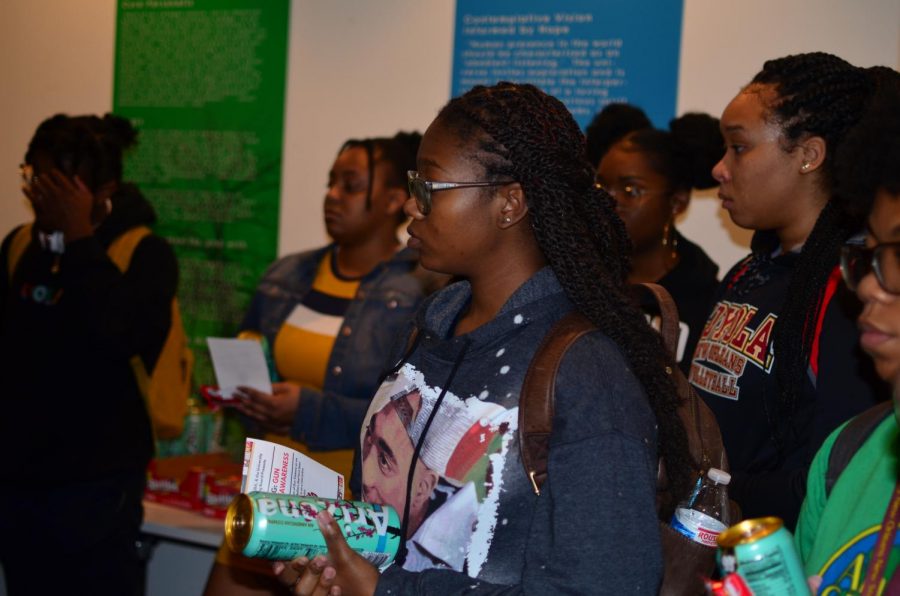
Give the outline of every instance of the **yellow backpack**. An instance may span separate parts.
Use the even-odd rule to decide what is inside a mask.
[[[173,298],[171,306],[171,321],[170,328],[152,374],[148,374],[143,361],[139,355],[134,355],[130,361],[140,391],[145,401],[152,422],[155,438],[160,439],[171,439],[180,436],[188,406],[194,358],[190,349],[180,313],[177,298]],[[107,249],[108,256],[123,274],[128,268],[134,251],[142,239],[152,232],[143,225],[127,231],[115,239]],[[10,243],[7,264],[10,280],[18,263],[31,241],[31,223],[21,227],[15,234]]]

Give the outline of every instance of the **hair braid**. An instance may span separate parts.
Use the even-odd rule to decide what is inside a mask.
[[[392,137],[378,137],[362,139],[349,139],[341,146],[338,155],[351,148],[362,148],[366,154],[368,174],[368,182],[366,200],[366,207],[370,209],[374,181],[376,163],[382,163],[388,166],[388,171],[384,173],[383,185],[387,188],[400,188],[407,192],[407,171],[416,169],[416,155],[422,136],[418,131],[407,132],[400,131]],[[401,209],[396,216],[399,223],[407,218]]]
[[[775,368],[776,378],[779,388],[779,407],[789,420],[798,403],[804,385],[815,336],[816,324],[828,279],[838,261],[841,247],[853,231],[847,228],[847,222],[834,202],[828,202],[819,216],[798,258],[788,287],[787,296],[773,333],[773,346],[779,362]]]
[[[835,151],[845,135],[860,117],[873,90],[873,81],[864,69],[856,67],[836,56],[821,52],[815,52],[784,57],[766,62],[750,84],[772,84],[778,96],[775,104],[770,106],[770,114],[781,127],[790,148],[805,135],[821,136],[826,142],[827,150],[822,169],[829,192],[833,183],[834,157]]]
[[[867,72],[874,79],[876,88],[865,115],[847,135],[836,158],[836,182],[838,186],[837,196],[847,214],[861,225],[870,212],[877,192],[881,189],[893,194],[900,194],[900,73],[888,67],[877,66],[868,68]]]
[[[474,158],[485,166],[487,176],[492,179],[511,176],[521,184],[528,203],[537,242],[574,306],[619,346],[645,390],[659,426],[658,451],[665,459],[674,494],[684,494],[695,473],[688,451],[686,434],[677,412],[678,397],[666,367],[673,366],[662,345],[661,338],[648,324],[627,293],[626,284],[630,246],[624,224],[615,212],[614,199],[593,184],[593,169],[585,156],[584,139],[576,123],[562,103],[533,86],[502,83],[490,88],[480,86],[452,100],[437,117],[463,137],[479,144]]]

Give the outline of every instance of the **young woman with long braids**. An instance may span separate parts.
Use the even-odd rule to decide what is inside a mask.
[[[390,504],[402,514],[405,544],[397,561],[382,574],[349,549],[327,513],[318,518],[330,548],[329,557],[275,564],[276,571],[294,593],[399,594],[493,593],[503,591],[587,593],[594,592],[656,594],[663,567],[655,502],[658,455],[664,456],[675,491],[686,489],[692,478],[684,430],[676,413],[677,396],[665,367],[671,366],[659,339],[625,292],[629,243],[611,197],[593,185],[593,169],[585,158],[582,133],[562,103],[532,86],[501,83],[492,87],[477,87],[448,103],[425,133],[417,158],[418,170],[409,174],[415,200],[408,201],[410,245],[418,249],[424,267],[464,278],[430,298],[419,311],[414,342],[400,341],[397,365],[373,399],[362,438],[362,489],[365,500]],[[553,323],[575,309],[599,327],[576,342],[565,355],[555,380],[556,405],[547,481],[537,496],[521,465],[516,433],[520,389],[530,360]]]
[[[755,230],[751,253],[725,276],[715,305],[693,355],[690,380],[718,418],[732,470],[731,497],[739,503],[745,516],[778,515],[792,528],[804,495],[806,475],[811,459],[828,434],[843,421],[888,396],[858,347],[854,316],[859,304],[839,282],[838,260],[841,245],[858,230],[857,220],[845,216],[834,199],[834,156],[846,134],[865,111],[874,86],[870,74],[833,55],[813,52],[771,60],[729,104],[720,119],[727,152],[712,172],[720,183],[719,195],[735,224]]]

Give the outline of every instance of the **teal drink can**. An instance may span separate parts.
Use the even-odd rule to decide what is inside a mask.
[[[327,545],[315,519],[320,511],[327,510],[335,520],[351,548],[376,566],[383,567],[392,561],[400,545],[400,520],[395,510],[389,506],[311,496],[293,496],[274,493],[252,492],[238,495],[229,506],[225,522],[225,540],[230,550],[248,557],[275,560],[289,560],[301,556],[310,558],[327,553]]]
[[[723,531],[717,538],[718,549],[717,558],[723,575],[736,571],[743,578],[755,596],[807,596],[809,592],[806,575],[791,534],[783,525],[783,521],[775,516],[746,520]]]

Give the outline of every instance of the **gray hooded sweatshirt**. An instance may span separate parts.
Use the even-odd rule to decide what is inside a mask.
[[[493,320],[468,334],[453,337],[453,328],[472,297],[468,282],[455,283],[430,298],[419,311],[417,339],[379,389],[367,413],[361,434],[363,499],[395,506],[401,514],[409,491],[407,556],[384,571],[377,586],[378,595],[449,594],[655,594],[661,579],[662,561],[655,507],[657,457],[655,420],[642,388],[617,345],[599,330],[586,335],[568,350],[555,381],[556,406],[547,479],[538,497],[521,465],[517,437],[519,392],[530,361],[550,326],[573,308],[551,268],[546,267],[520,287]],[[411,485],[407,481],[412,461],[417,468]]]

